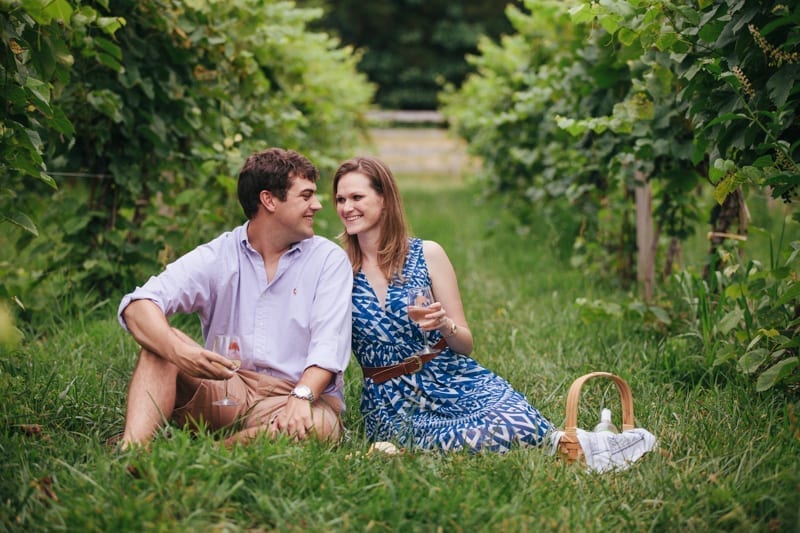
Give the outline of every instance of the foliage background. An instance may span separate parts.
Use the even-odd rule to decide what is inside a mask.
[[[759,351],[738,361],[743,371],[772,376],[767,382],[797,385],[800,375],[795,339],[800,321],[795,256],[798,216],[794,202],[800,177],[800,118],[800,4],[731,0],[693,2],[625,1],[604,2],[527,0],[522,10],[512,6],[506,11],[515,31],[497,41],[482,39],[479,54],[470,59],[477,69],[460,88],[452,87],[442,95],[443,109],[454,130],[468,141],[470,150],[484,162],[484,191],[500,197],[517,218],[519,232],[534,231],[543,224],[557,229],[558,249],[575,266],[618,283],[621,288],[636,290],[636,190],[651,185],[658,265],[663,285],[681,265],[681,245],[697,232],[712,231],[703,272],[682,279],[694,288],[681,295],[667,286],[663,308],[634,302],[627,307],[679,335],[684,328],[682,301],[709,301],[715,319],[728,318],[727,326],[701,334],[705,364],[711,367],[716,359],[707,355],[723,343],[733,356],[737,342]],[[724,242],[727,235],[748,239],[748,201],[758,201],[766,195],[787,202],[788,210],[774,209],[783,222],[767,230],[775,248],[768,262],[750,264],[742,258],[743,241]],[[695,320],[697,306],[689,303]]]
[[[1,149],[6,178],[0,197],[0,213],[18,225],[3,233],[2,247],[16,252],[0,260],[0,295],[14,299],[23,318],[31,319],[54,298],[76,291],[93,294],[99,302],[124,286],[131,287],[206,237],[244,219],[235,199],[235,178],[246,154],[272,144],[300,150],[327,172],[365,137],[363,116],[375,90],[356,69],[359,56],[326,34],[309,31],[307,24],[322,15],[319,9],[299,9],[290,2],[246,0],[229,2],[103,1],[30,1],[3,3],[3,93],[5,97]]]
[[[353,0],[301,0],[298,4],[320,6],[325,10],[324,16],[314,23],[314,27],[328,31],[340,37],[342,41],[363,51],[363,58],[358,67],[378,87],[375,99],[377,105],[386,109],[434,109],[438,108],[437,95],[445,84],[460,85],[472,67],[465,59],[465,55],[477,52],[477,44],[481,36],[497,37],[512,30],[503,10],[508,5],[521,6],[521,0],[481,0],[459,1],[437,0],[379,0],[368,2]]]

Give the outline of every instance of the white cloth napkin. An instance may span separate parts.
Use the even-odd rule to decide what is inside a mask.
[[[643,455],[656,447],[656,437],[645,429],[635,428],[621,433],[602,432],[591,432],[577,428],[577,437],[583,451],[587,469],[602,473],[613,470],[624,470]],[[559,430],[551,433],[549,454],[552,455],[556,453],[558,443],[565,432]]]

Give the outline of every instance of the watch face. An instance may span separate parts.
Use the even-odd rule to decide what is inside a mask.
[[[292,395],[299,398],[308,400],[313,402],[313,394],[309,386],[304,385],[300,385],[293,388]]]

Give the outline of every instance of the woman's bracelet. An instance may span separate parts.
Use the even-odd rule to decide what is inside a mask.
[[[442,337],[446,339],[447,339],[456,335],[457,331],[458,328],[456,323],[451,319],[450,320],[450,330],[447,334]]]

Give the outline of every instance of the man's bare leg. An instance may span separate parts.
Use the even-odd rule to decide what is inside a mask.
[[[129,386],[127,401],[125,428],[122,438],[122,448],[125,449],[134,444],[143,444],[149,441],[163,422],[169,419],[175,406],[176,394],[176,386],[178,371],[176,366],[151,352],[142,349]]]
[[[140,353],[129,387],[126,411],[125,429],[121,440],[123,449],[127,449],[130,445],[147,443],[153,436],[158,428],[171,417],[176,405],[184,405],[193,395],[203,380],[179,373],[178,367],[150,351],[143,349]],[[172,328],[172,333],[188,344],[199,344],[180,330]]]

